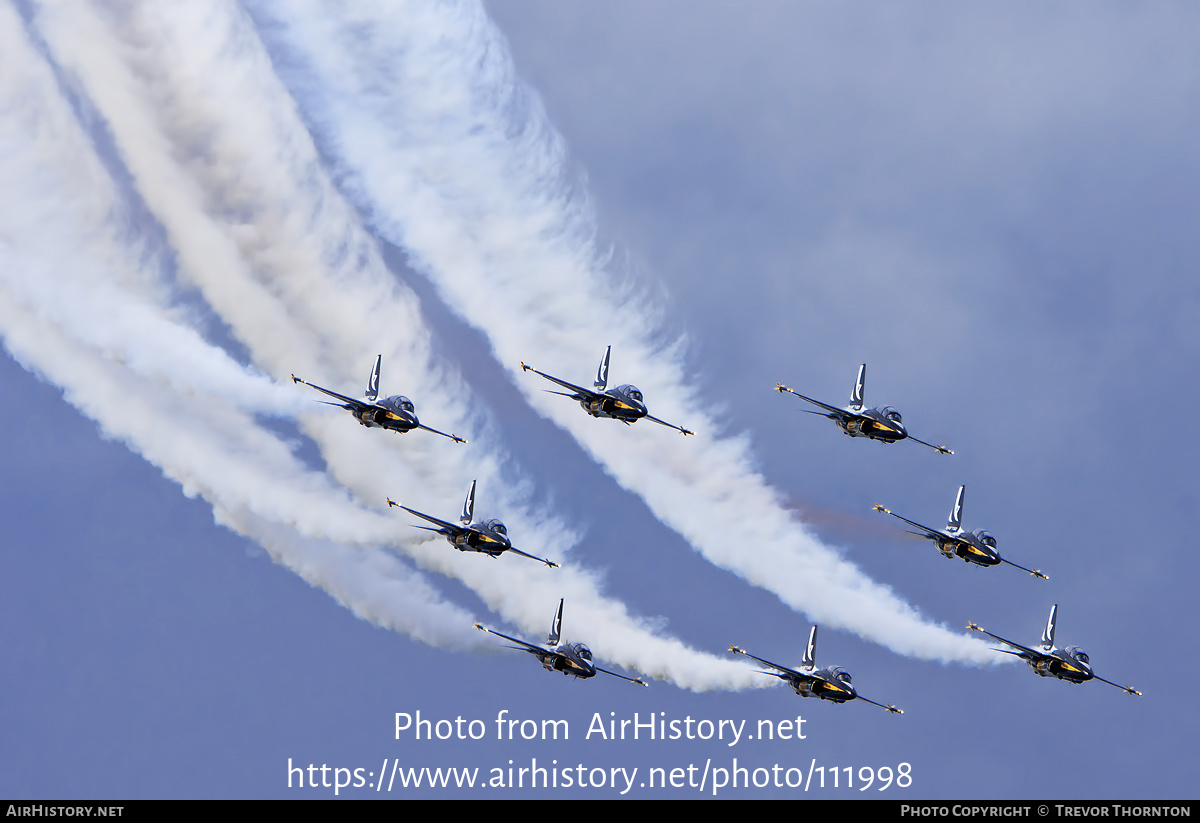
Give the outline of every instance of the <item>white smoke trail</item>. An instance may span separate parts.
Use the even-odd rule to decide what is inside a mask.
[[[342,187],[365,209],[380,233],[409,252],[415,265],[430,277],[447,304],[488,337],[497,357],[536,408],[568,431],[620,484],[640,495],[660,520],[680,533],[707,559],[776,594],[823,625],[847,629],[903,654],[947,660],[990,661],[985,646],[935,624],[809,534],[755,469],[746,438],[715,438],[716,424],[688,386],[678,362],[657,340],[654,310],[620,292],[593,248],[594,224],[583,195],[568,179],[562,144],[534,96],[518,82],[502,38],[477,2],[328,4],[310,0],[264,3],[251,0],[251,8],[285,78],[327,153],[340,165]],[[545,396],[541,379],[519,373],[518,362],[528,360],[543,370],[585,386],[605,344],[613,343],[613,382],[638,381],[655,415],[699,431],[687,441],[646,423],[628,428],[588,419],[561,398]],[[519,320],[499,325],[494,317]]]
[[[37,25],[57,59],[106,118],[117,149],[145,201],[163,225],[179,257],[180,266],[249,348],[256,361],[278,371],[289,361],[334,362],[351,350],[367,364],[362,352],[381,347],[435,401],[431,405],[463,424],[469,417],[452,394],[466,391],[433,368],[415,300],[392,283],[374,250],[317,166],[312,148],[294,148],[304,133],[298,123],[279,128],[281,92],[263,99],[245,93],[267,60],[238,61],[230,51],[229,18],[205,5],[204,20],[186,19],[186,13],[202,7],[173,5],[169,16],[156,17],[154,4],[111,22],[76,5],[66,15],[53,6],[38,14]],[[514,558],[498,564],[449,552],[438,540],[406,547],[423,565],[458,577],[481,593],[492,607],[526,625],[543,627],[550,597],[532,598],[533,591],[568,597],[576,621],[602,629],[600,638],[588,638],[604,657],[692,688],[761,686],[745,667],[694,652],[677,641],[655,637],[620,605],[597,595],[598,581],[584,572],[550,571]],[[404,477],[411,488],[453,488],[460,495],[467,470],[495,477],[496,497],[504,486],[497,467],[503,457],[493,453],[467,468],[453,445],[410,434],[403,448],[327,416],[309,424],[336,474],[367,501],[383,503],[384,486]],[[298,517],[302,534],[329,540],[397,543],[395,518],[337,512],[306,498]],[[271,485],[270,471],[260,471],[252,483],[206,493],[223,512],[237,511],[245,494],[255,501],[254,516],[283,521],[294,483]],[[521,537],[550,546],[569,537],[552,522],[518,510]],[[404,321],[390,331],[362,327],[364,306]],[[279,507],[264,515],[254,495],[260,483],[268,486]],[[218,81],[236,76],[239,81],[240,110]],[[265,144],[292,148],[260,156],[251,149]],[[202,75],[206,82],[195,88],[186,85]],[[119,41],[111,35],[117,23],[124,34]],[[378,533],[383,522],[393,534]]]
[[[365,618],[427,641],[460,648],[480,647],[479,637],[468,628],[466,613],[446,602],[417,574],[386,552],[338,543],[316,543],[299,535],[277,503],[285,495],[317,521],[358,509],[345,495],[302,467],[283,442],[259,428],[247,411],[280,410],[293,402],[269,382],[246,372],[220,350],[203,343],[193,330],[172,319],[172,311],[152,306],[157,281],[118,239],[122,217],[114,188],[60,96],[46,65],[34,51],[10,5],[0,5],[0,157],[0,187],[7,193],[0,210],[0,319],[6,348],[24,365],[63,387],[69,401],[98,422],[107,435],[124,441],[191,493],[209,499],[219,520],[242,533],[258,537],[273,557]],[[283,516],[270,526],[270,539],[260,535],[268,515]],[[382,535],[391,532],[390,524],[377,517]],[[189,370],[191,377],[178,382],[178,369]]]

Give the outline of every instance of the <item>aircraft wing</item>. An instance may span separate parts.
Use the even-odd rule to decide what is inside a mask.
[[[647,414],[645,419],[652,421],[681,432],[684,435],[694,435],[694,432],[652,416]]]
[[[505,551],[510,551],[525,557],[536,560],[552,568],[558,568],[560,565],[545,558],[538,557],[515,548],[510,545]]]
[[[939,454],[954,454],[953,450],[950,449],[939,444],[933,444],[919,439],[908,433],[907,439],[911,440],[920,444],[925,445],[936,450]]]
[[[487,632],[514,643],[518,644],[518,650],[526,651],[539,657],[539,659],[552,658],[562,658],[567,659],[566,656],[556,651],[544,648],[504,634],[488,628],[477,622],[473,625],[481,631]]]
[[[1036,578],[1049,580],[1048,575],[1036,569],[1031,569],[1018,564],[1017,564],[1002,557],[999,559],[1004,563],[1010,565],[1027,572]]]
[[[925,531],[928,534],[923,536],[927,536],[932,539],[947,536],[944,532],[939,531],[907,519],[885,508],[879,504],[874,504],[873,510],[888,514],[909,524]]]
[[[1043,652],[1012,642],[991,633],[983,629],[972,622],[968,622],[967,628],[974,631],[978,631],[989,636],[998,641],[1006,644],[1022,651],[1016,655],[1030,659],[1046,658],[1050,656]]]
[[[417,428],[423,429],[448,438],[458,443],[467,443],[467,440],[456,435],[449,433],[443,432],[420,423],[418,423]]]
[[[741,654],[755,660],[760,663],[775,669],[785,674],[779,674],[775,672],[763,672],[769,674],[785,679],[790,677],[811,678],[811,676],[757,657],[732,644],[729,649],[733,653]]]
[[[595,670],[630,682],[645,686],[649,685],[639,678],[632,678],[595,666],[594,665]]]
[[[576,399],[583,400],[603,397],[603,394],[559,379],[533,368],[522,362],[521,366],[524,371],[531,371],[565,388],[572,390],[576,394]]]
[[[387,500],[389,506],[402,508],[406,511],[427,521],[438,525],[450,535],[454,535],[465,532],[470,530],[459,525],[451,523],[422,513],[397,503],[389,498]]]
[[[903,710],[891,704],[881,704],[864,697],[860,694],[856,696],[858,699],[885,709],[887,711],[894,714],[903,714]]]
[[[825,410],[829,413],[828,416],[841,420],[854,419],[862,416],[843,409],[826,404],[798,393],[778,382],[776,388],[780,393],[790,393],[800,398]]]
[[[297,377],[293,373],[292,378],[295,383],[300,383],[311,387],[329,396],[335,397],[344,403],[346,408],[356,412],[368,408],[374,407],[374,404],[364,402],[364,401],[348,397],[308,382],[302,379]]]
[[[1127,693],[1132,695],[1139,696],[1143,693],[1129,686],[1124,686],[1098,676],[1093,673],[1093,678],[1114,686],[1121,689]]]

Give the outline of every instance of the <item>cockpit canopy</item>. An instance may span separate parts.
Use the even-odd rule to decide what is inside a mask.
[[[1080,648],[1076,646],[1066,647],[1065,651],[1073,658],[1086,665],[1090,665],[1090,660],[1087,654]]]
[[[880,410],[884,417],[896,423],[902,423],[902,417],[900,413],[892,407],[886,406]]]
[[[643,396],[639,389],[635,386],[630,384],[626,384],[618,387],[620,393],[633,400],[640,403],[644,402]]]
[[[378,405],[391,408],[395,410],[407,412],[411,414],[415,412],[414,404],[405,396],[395,395],[386,398]]]
[[[995,538],[987,531],[980,530],[977,533],[978,538],[982,544],[990,548],[996,548],[997,542]]]
[[[852,679],[849,673],[839,667],[832,667],[828,670],[838,680],[846,684],[852,684]]]
[[[592,654],[588,646],[582,643],[574,644],[574,649],[579,658],[590,663],[592,660]]]
[[[492,531],[498,534],[507,536],[507,529],[502,521],[494,519],[486,521],[484,525]]]

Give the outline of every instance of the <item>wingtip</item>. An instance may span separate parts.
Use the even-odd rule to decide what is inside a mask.
[[[299,378],[293,373],[291,377],[294,383],[301,383],[305,382],[303,380]]]
[[[527,365],[523,360],[520,364],[523,371],[528,371],[532,368],[531,367]]]
[[[389,498],[386,498],[387,502],[390,507],[399,507],[399,504]]]
[[[1132,695],[1139,696],[1143,693],[1131,687],[1124,687],[1125,691]]]
[[[982,629],[976,624],[970,621],[969,621],[966,628],[973,631],[982,631]]]
[[[487,630],[481,623],[477,622],[473,624],[476,629],[486,632]]]
[[[1031,575],[1037,578],[1048,580],[1049,576],[1043,573],[1039,570],[1032,570]]]
[[[889,705],[885,707],[888,712],[901,715],[905,712],[894,705],[889,704]]]
[[[777,382],[776,386],[776,390],[781,393],[789,392],[791,390],[783,384]]]
[[[744,654],[743,650],[735,645],[729,645],[729,651],[733,653],[740,653]]]
[[[451,439],[455,442],[465,444],[468,442],[465,438],[462,438],[452,434]]]
[[[873,510],[878,512],[887,513],[892,513],[880,504],[876,503],[873,507]]]
[[[954,451],[939,444],[935,446],[935,448],[939,454],[949,454],[953,455]]]
[[[550,568],[560,568],[560,564],[547,560],[542,561]]]
[[[681,427],[680,429],[681,433],[685,436],[694,435],[695,433],[694,431],[688,430]]]
[[[642,685],[644,687],[648,687],[648,683],[639,678],[635,678],[632,682]]]

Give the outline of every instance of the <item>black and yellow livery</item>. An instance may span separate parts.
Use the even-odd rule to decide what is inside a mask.
[[[531,371],[571,391],[569,392],[546,391],[575,399],[590,416],[615,419],[630,424],[644,418],[678,431],[685,435],[692,435],[694,432],[655,417],[649,414],[641,391],[635,385],[625,384],[612,389],[606,389],[611,351],[610,345],[599,367],[593,390],[567,382],[540,371],[522,362],[521,366],[524,371]]]
[[[473,522],[473,508],[477,481],[473,480],[464,503],[459,525],[430,516],[387,499],[388,506],[397,507],[437,525],[437,527],[413,526],[442,534],[453,547],[460,551],[478,552],[495,558],[506,552],[511,552],[543,563],[552,568],[557,568],[560,564],[524,552],[512,546],[504,523],[496,518]]]
[[[739,647],[731,645],[728,651],[746,656],[775,670],[761,673],[777,677],[787,682],[797,694],[803,697],[813,697],[840,704],[857,699],[880,707],[893,714],[903,714],[902,710],[892,705],[881,704],[859,695],[852,683],[851,675],[840,667],[832,666],[819,669],[815,668],[815,647],[818,627],[814,625],[811,629],[800,670],[792,669],[752,655]]]
[[[1030,569],[1003,558],[998,551],[996,538],[985,530],[964,531],[961,526],[962,511],[965,491],[965,486],[960,486],[945,529],[939,531],[907,519],[878,504],[874,506],[874,510],[890,515],[923,531],[911,533],[934,542],[942,555],[949,559],[958,557],[971,564],[987,567],[1005,563],[1027,572],[1036,578],[1049,579],[1047,575],[1036,569]]]
[[[547,671],[556,671],[568,676],[584,679],[594,677],[598,672],[607,674],[639,685],[648,686],[641,678],[631,678],[599,667],[594,664],[591,650],[583,643],[560,643],[564,600],[560,599],[560,604],[553,619],[546,646],[538,646],[516,638],[489,629],[478,623],[473,624],[478,629],[492,634],[519,645],[513,648],[527,652],[535,656]]]
[[[934,449],[941,454],[953,454],[952,450],[941,445],[932,444],[912,436],[905,427],[900,412],[889,406],[867,409],[864,404],[865,376],[866,364],[861,364],[849,405],[841,409],[802,395],[778,382],[775,389],[781,393],[790,393],[824,410],[818,411],[804,410],[834,420],[843,433],[852,437],[863,437],[887,443],[908,439]]]
[[[376,427],[403,433],[419,428],[441,435],[460,443],[467,443],[463,438],[434,429],[421,423],[415,413],[415,406],[407,397],[400,395],[390,396],[378,401],[379,380],[382,355],[378,355],[370,376],[366,394],[362,400],[357,400],[316,385],[292,375],[293,382],[307,385],[327,395],[339,399],[339,403],[322,402],[343,408],[351,412],[361,425],[368,427]]]
[[[1062,649],[1055,648],[1054,642],[1057,608],[1057,603],[1051,609],[1038,649],[1020,645],[988,632],[972,622],[968,622],[967,628],[984,634],[1017,650],[999,649],[994,650],[1022,658],[1039,676],[1055,678],[1078,684],[1094,679],[1119,688],[1129,694],[1137,696],[1142,693],[1129,686],[1124,686],[1096,675],[1092,669],[1089,656],[1078,646],[1069,646]]]

